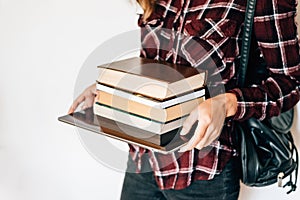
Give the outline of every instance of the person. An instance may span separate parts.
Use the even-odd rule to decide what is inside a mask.
[[[240,187],[239,176],[238,153],[233,142],[235,121],[240,121],[253,117],[263,120],[279,114],[292,108],[299,100],[300,64],[299,47],[295,22],[296,4],[295,0],[287,0],[275,1],[271,0],[257,1],[255,13],[253,36],[256,40],[261,54],[266,63],[268,72],[265,79],[261,83],[243,88],[237,87],[237,81],[240,51],[244,17],[247,2],[243,0],[210,0],[206,1],[196,0],[137,0],[144,10],[144,14],[140,15],[138,23],[141,28],[141,57],[162,60],[174,63],[206,68],[210,72],[208,78],[218,74],[222,77],[222,82],[209,82],[213,87],[219,84],[224,85],[225,92],[213,96],[200,104],[190,114],[183,124],[181,135],[187,135],[193,124],[197,122],[197,127],[188,143],[178,151],[168,154],[162,154],[136,146],[130,144],[130,154],[128,162],[128,168],[124,180],[121,199],[198,199],[212,200],[224,199],[229,200],[238,199]],[[74,112],[79,105],[83,103],[83,108],[92,106],[96,88],[94,83],[86,89],[72,104],[69,113]],[[189,45],[188,40],[181,40],[180,44],[176,43],[176,32],[196,41],[198,45]],[[216,67],[213,71],[209,69],[210,65],[201,65],[209,56]],[[163,32],[152,31],[160,29],[172,30],[168,34],[157,36]],[[206,50],[198,49],[199,45]],[[148,44],[152,48],[147,48]]]

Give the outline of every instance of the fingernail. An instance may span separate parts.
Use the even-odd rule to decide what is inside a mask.
[[[186,131],[187,132],[183,127],[180,133],[180,135],[186,135]]]
[[[181,148],[177,151],[180,153],[186,152],[185,151],[185,150]]]
[[[185,146],[183,147],[182,147],[177,151],[181,153],[188,151],[187,150],[189,149]]]
[[[68,111],[68,114],[71,114],[72,113],[72,109],[71,107]]]

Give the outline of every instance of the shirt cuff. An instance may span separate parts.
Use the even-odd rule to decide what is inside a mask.
[[[234,120],[238,120],[239,121],[245,120],[244,117],[246,112],[246,108],[244,99],[243,94],[241,90],[237,88],[227,91],[228,93],[232,93],[236,95],[237,99],[237,110],[234,116],[232,116],[233,121]]]

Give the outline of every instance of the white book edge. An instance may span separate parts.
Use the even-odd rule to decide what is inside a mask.
[[[204,88],[200,90],[181,96],[162,102],[160,102],[153,100],[140,96],[135,95],[124,91],[113,88],[97,83],[96,85],[96,89],[102,91],[106,92],[110,94],[126,98],[131,100],[142,104],[160,109],[164,109],[171,106],[181,103],[191,100],[201,97],[205,96],[205,90]]]
[[[106,118],[126,124],[127,124],[134,127],[142,129],[158,134],[162,134],[170,131],[177,128],[181,127],[187,116],[172,121],[167,123],[162,123],[156,122],[146,118],[136,116],[132,114],[121,111],[115,109],[100,105],[95,103],[93,108],[95,114]]]

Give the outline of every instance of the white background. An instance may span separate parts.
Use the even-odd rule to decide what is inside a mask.
[[[66,113],[73,99],[76,78],[85,60],[96,47],[113,36],[128,31],[137,29],[136,21],[135,6],[127,0],[112,0],[108,1],[90,0],[0,0],[0,160],[0,198],[4,200],[84,200],[98,200],[102,199],[115,200],[119,198],[124,174],[106,167],[93,158],[83,146],[75,128],[57,121],[57,117]],[[274,186],[259,189],[243,187],[239,198],[244,200],[257,199],[300,199],[300,188],[294,193],[286,196],[285,191]],[[296,113],[296,119],[293,127],[298,146],[300,147],[300,125],[296,125],[300,115]]]

